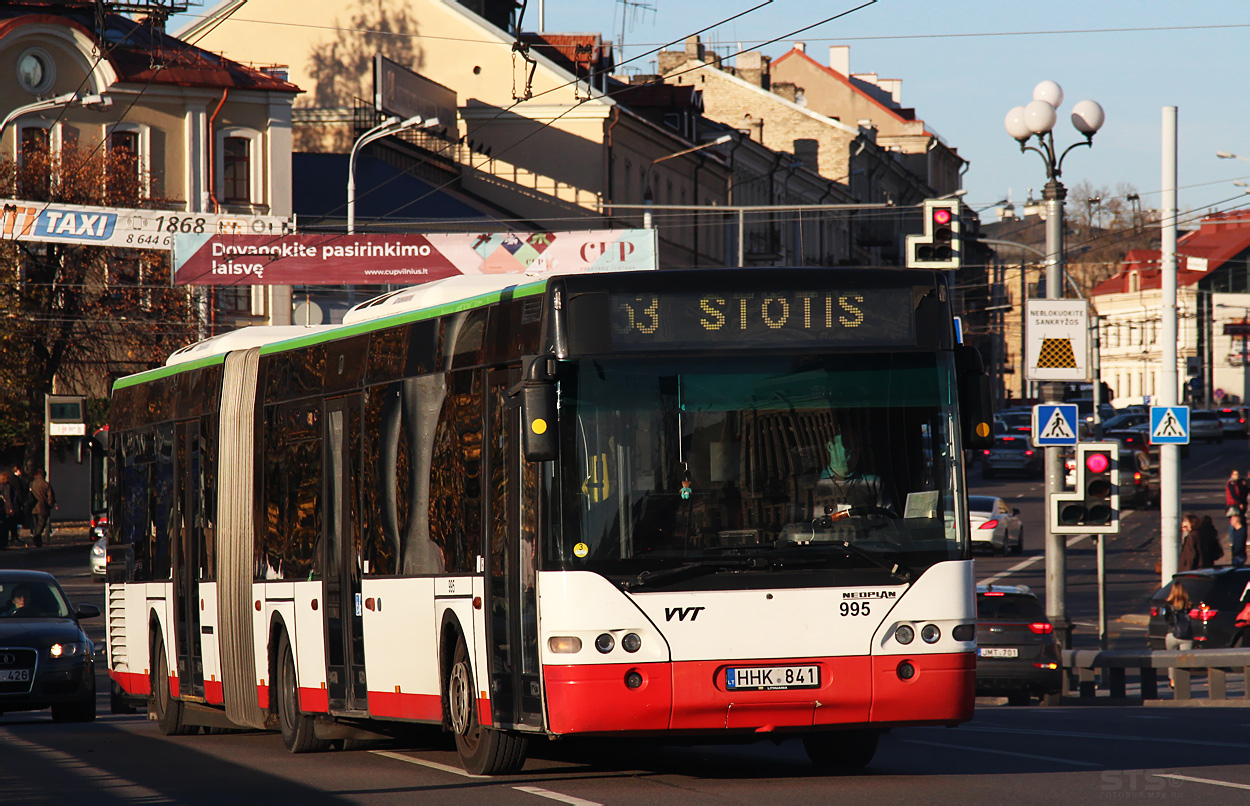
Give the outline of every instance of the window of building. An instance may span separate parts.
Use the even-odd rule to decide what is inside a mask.
[[[56,78],[56,64],[50,53],[42,48],[33,47],[25,50],[19,55],[16,66],[19,86],[25,91],[33,95],[39,96],[47,93],[51,90]]]
[[[19,171],[18,182],[18,191],[22,197],[32,200],[44,200],[49,197],[52,184],[53,167],[51,157],[51,129],[40,125],[27,125],[19,130],[18,162],[25,170]]]
[[[1130,273],[1129,278],[1129,288],[1130,292],[1140,292],[1140,277],[1138,272],[1135,271]]]
[[[240,137],[228,137],[224,139],[222,152],[223,168],[223,183],[222,192],[223,200],[229,203],[251,203],[250,166],[250,140]]]

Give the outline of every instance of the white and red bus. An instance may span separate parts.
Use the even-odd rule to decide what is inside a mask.
[[[991,437],[979,358],[956,341],[944,273],[906,270],[744,269],[568,275],[515,286],[502,277],[458,278],[392,293],[351,310],[341,325],[309,329],[247,329],[186,348],[165,366],[117,381],[112,402],[108,652],[116,705],[143,697],[167,734],[233,726],[278,729],[292,752],[317,750],[403,722],[438,723],[453,733],[465,768],[478,774],[516,770],[530,741],[602,734],[679,741],[799,736],[817,764],[854,767],[869,763],[881,730],[898,725],[955,725],[972,717],[976,611],[961,450]]]

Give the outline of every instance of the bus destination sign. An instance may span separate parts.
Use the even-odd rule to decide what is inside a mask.
[[[736,346],[862,346],[898,347],[915,345],[912,288],[875,289],[718,293],[677,292],[647,293],[615,293],[610,296],[611,323],[614,347],[626,350],[729,344]]]

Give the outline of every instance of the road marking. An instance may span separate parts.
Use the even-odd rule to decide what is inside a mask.
[[[1095,763],[1031,754],[1009,751],[989,749],[981,747],[946,744],[919,740],[905,739],[901,742],[958,750],[962,750],[1001,755],[1087,767],[1104,767],[1105,765]]]
[[[1043,560],[1045,556],[1044,552],[1021,561],[1006,570],[978,582],[979,585],[991,585],[1013,574],[1023,570]],[[1091,535],[1075,535],[1068,538],[1066,542],[1067,547],[1071,548],[1081,541],[1087,538]],[[1136,510],[1128,510],[1121,513],[1121,524],[1135,514]]]
[[[82,779],[81,791],[88,791],[93,787],[98,791],[108,795],[110,799],[151,804],[177,803],[178,801],[160,792],[93,766],[70,754],[19,738],[10,730],[0,729],[1,742],[7,749],[22,748],[40,756],[60,768],[66,773]]]
[[[1195,777],[1177,774],[1163,774],[1155,773],[1156,777],[1181,781],[1193,782],[1244,790],[1250,790],[1250,785]]]
[[[408,763],[414,764],[472,779],[482,779],[492,777],[472,774],[460,768],[391,751],[374,750],[369,752],[377,755]]]
[[[535,795],[575,806],[603,806],[599,802],[582,799],[533,786],[515,786],[515,790]]]

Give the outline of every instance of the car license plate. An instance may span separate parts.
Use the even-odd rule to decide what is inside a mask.
[[[1012,648],[979,647],[978,652],[981,657],[991,657],[1014,658],[1018,657],[1018,648]]]
[[[750,690],[779,690],[809,688],[818,688],[820,684],[819,666],[814,665],[798,666],[750,667],[728,668],[726,674],[726,689],[735,691]]]
[[[30,669],[9,669],[7,670],[0,670],[0,682],[29,681],[30,677]]]

